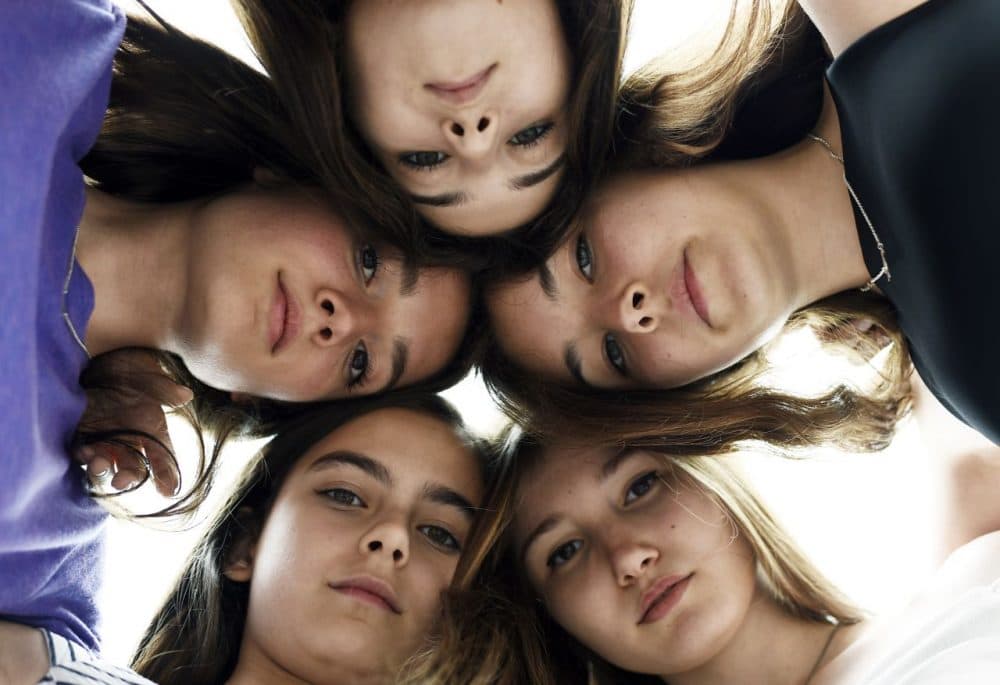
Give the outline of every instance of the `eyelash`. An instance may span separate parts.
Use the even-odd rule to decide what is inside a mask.
[[[362,388],[370,377],[371,366],[367,348],[362,340],[352,351],[348,364],[348,391]],[[382,262],[375,247],[370,244],[363,244],[357,252],[357,261],[360,274],[366,287],[375,279]],[[366,263],[366,259],[369,255],[374,262],[373,266]],[[359,368],[358,361],[362,362]]]
[[[660,478],[659,471],[653,470],[643,474],[630,483],[626,491],[623,500],[623,504],[628,505],[646,496],[653,489]],[[634,499],[629,500],[629,495],[640,485],[647,486],[645,491],[635,495]]]
[[[585,236],[581,233],[577,239],[575,251],[575,258],[578,269],[583,277],[589,282],[593,283],[593,254],[588,241]]]
[[[344,506],[363,508],[367,507],[366,503],[355,493],[349,489],[337,487],[319,491],[320,493],[335,503]],[[337,498],[345,494],[356,500],[360,504],[355,504],[349,501],[347,503]]]
[[[411,169],[419,171],[431,171],[443,164],[452,157],[446,153],[437,151],[419,151],[400,154],[398,158],[399,163]],[[505,142],[509,145],[525,149],[538,145],[554,128],[554,122],[544,122],[531,125],[515,133],[511,138]],[[516,138],[526,134],[534,136],[523,142],[516,142]]]
[[[456,553],[461,552],[461,545],[456,537],[446,529],[440,526],[432,525],[424,525],[416,527],[433,545],[449,553]],[[445,541],[437,540],[432,536],[432,532],[440,531],[445,537]]]
[[[620,345],[613,335],[609,333],[604,336],[603,344],[605,355],[615,371],[623,376],[628,374],[623,352]]]

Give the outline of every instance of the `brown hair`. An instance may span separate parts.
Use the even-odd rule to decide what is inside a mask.
[[[103,192],[145,202],[164,203],[223,194],[252,182],[255,168],[271,170],[279,183],[306,188],[320,201],[334,200],[354,234],[375,240],[379,237],[367,235],[373,224],[362,219],[362,212],[330,174],[324,176],[315,170],[307,142],[301,139],[291,113],[280,98],[270,79],[217,48],[187,35],[157,17],[158,24],[130,16],[123,41],[116,53],[109,105],[98,140],[80,164],[92,185]],[[227,440],[238,435],[264,435],[272,431],[274,424],[316,406],[257,399],[235,403],[228,393],[209,387],[192,377],[177,356],[153,349],[155,372],[123,374],[114,359],[137,351],[114,351],[91,360],[80,379],[91,403],[74,440],[77,445],[112,443],[130,449],[135,437],[156,441],[156,437],[124,426],[109,430],[105,424],[97,428],[87,419],[108,414],[128,396],[148,395],[155,404],[165,403],[155,387],[166,379],[193,389],[194,401],[174,411],[195,427],[200,449],[193,483],[180,498],[148,516],[165,516],[192,512],[208,492],[216,463]],[[445,368],[418,386],[432,393],[456,383],[468,370],[480,339],[484,318],[480,307],[474,306],[458,352]],[[207,455],[203,432],[212,432],[215,447]],[[134,452],[139,463],[146,463],[142,453]]]
[[[888,300],[873,294],[849,290],[812,304],[791,316],[784,329],[812,328],[830,352],[847,351],[869,363],[888,340],[893,343],[879,383],[869,391],[843,384],[817,397],[800,397],[767,387],[761,380],[768,363],[766,346],[724,371],[677,389],[601,390],[554,382],[522,369],[504,353],[493,338],[480,359],[480,370],[492,394],[507,414],[520,423],[531,423],[540,434],[553,437],[573,434],[583,443],[634,444],[669,449],[676,454],[720,454],[748,441],[761,441],[777,448],[809,447],[827,444],[851,451],[874,451],[888,446],[898,420],[908,412],[911,404],[908,377],[910,369],[907,347]],[[626,80],[622,90],[615,148],[619,167],[683,166],[718,156],[765,155],[802,138],[814,124],[822,94],[822,57],[817,61],[818,35],[793,2],[776,22],[767,0],[753,0],[738,30],[734,7],[722,41],[706,62],[681,72],[665,72],[663,62],[655,62]],[[746,139],[759,129],[751,120],[768,118],[774,112],[792,129],[767,142],[776,147],[766,149]],[[876,324],[871,331],[860,331],[857,324],[864,319]],[[808,115],[794,118],[782,113],[802,107]],[[748,103],[757,109],[745,112]]]
[[[189,683],[222,683],[230,676],[237,662],[249,601],[249,584],[230,581],[223,573],[236,545],[248,535],[256,535],[262,528],[285,479],[298,461],[313,445],[335,430],[364,415],[386,408],[406,409],[437,419],[450,427],[456,435],[481,461],[483,478],[488,484],[491,479],[491,467],[482,444],[468,433],[454,408],[436,395],[403,390],[390,395],[328,405],[284,424],[274,439],[257,454],[247,466],[234,490],[192,552],[179,579],[147,629],[133,658],[132,667],[140,674],[162,685]]]
[[[548,616],[518,565],[509,530],[516,511],[520,484],[543,459],[547,444],[512,427],[498,441],[503,467],[484,505],[497,524],[475,541],[481,548],[490,549],[474,588],[481,606],[500,605],[500,615],[451,613],[447,618],[453,623],[444,634],[453,636],[451,645],[441,651],[440,660],[462,663],[464,655],[474,654],[485,662],[500,664],[491,674],[495,681],[483,676],[472,682],[593,683],[597,685],[628,683],[661,683],[658,678],[625,672],[596,655],[572,637]],[[747,539],[757,564],[757,582],[777,606],[791,616],[810,622],[852,624],[863,620],[863,614],[807,558],[732,464],[726,459],[701,456],[678,458],[664,450],[653,449],[661,458],[664,472],[677,481],[699,489],[718,503],[732,523],[734,534]],[[517,680],[512,674],[531,674],[531,680]]]
[[[472,238],[443,233],[420,218],[408,196],[398,187],[365,144],[347,115],[343,27],[350,0],[265,2],[258,0],[234,0],[234,4],[258,56],[271,76],[313,158],[311,164],[323,177],[335,179],[373,217],[378,217],[379,230],[403,250],[431,262],[446,258],[496,272],[521,271],[543,261],[560,241],[581,202],[600,176],[610,150],[615,116],[615,100],[633,0],[556,0],[566,42],[573,56],[572,89],[568,99],[566,167],[553,200],[541,216],[500,236]]]

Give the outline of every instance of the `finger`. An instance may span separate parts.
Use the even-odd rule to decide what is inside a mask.
[[[150,445],[147,441],[146,453],[151,475],[157,492],[166,497],[172,497],[178,494],[180,487],[180,476],[175,459],[172,455],[172,451],[166,451],[158,445]]]
[[[118,471],[111,480],[111,487],[116,490],[120,491],[129,490],[137,486],[142,480],[145,475],[145,471],[141,466],[133,465],[129,465],[124,468],[119,467]]]

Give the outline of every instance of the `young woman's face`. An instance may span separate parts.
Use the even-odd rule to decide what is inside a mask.
[[[332,432],[302,456],[283,484],[259,537],[250,550],[250,601],[241,657],[262,655],[306,682],[385,682],[425,638],[440,608],[441,594],[449,585],[482,495],[480,464],[447,425],[422,413],[393,408],[368,413]]]
[[[346,43],[353,114],[356,124],[386,169],[412,197],[422,215],[445,231],[467,235],[490,235],[521,225],[540,213],[552,195],[560,177],[567,134],[565,111],[570,79],[570,58],[554,0],[428,0],[402,3],[389,0],[359,0],[351,3],[346,24]]]
[[[177,344],[190,371],[202,381],[217,388],[288,401],[307,401],[376,393],[425,379],[443,368],[456,351],[462,337],[470,306],[468,276],[456,269],[409,269],[399,258],[371,244],[356,241],[336,213],[296,192],[254,189],[223,196],[203,209],[193,228],[187,302]]]
[[[761,233],[747,210],[733,195],[715,191],[712,166],[681,171],[621,174],[606,185],[583,210],[576,229],[539,272],[528,279],[502,284],[490,293],[488,302],[497,340],[506,355],[524,368],[567,381],[605,388],[678,387],[725,368],[759,347],[778,331],[791,312],[792,297],[787,293],[788,260],[782,261],[782,251],[758,237]]]
[[[747,542],[734,535],[734,527],[720,506],[700,489],[668,475],[659,457],[640,451],[552,449],[528,475],[521,490],[514,526],[514,550],[532,587],[554,619],[583,644],[613,664],[631,671],[655,674],[677,674],[704,662],[724,647],[739,628],[755,594],[754,558]]]

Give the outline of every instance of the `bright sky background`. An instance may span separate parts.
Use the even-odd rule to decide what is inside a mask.
[[[877,612],[893,608],[913,592],[930,567],[927,531],[931,525],[931,483],[915,425],[907,425],[891,449],[879,455],[844,455],[832,451],[809,455],[809,460],[793,461],[758,455],[745,456],[749,473],[781,519],[823,570],[861,605]],[[105,612],[104,647],[107,658],[124,664],[184,562],[187,553],[200,534],[199,527],[182,533],[156,531],[115,520],[111,525],[105,590],[101,602]],[[682,49],[677,46],[720,27],[728,14],[729,0],[638,0],[626,68],[631,69],[662,51]],[[153,8],[178,26],[218,44],[243,59],[253,60],[226,0],[148,0]],[[468,424],[483,433],[494,433],[502,421],[478,379],[468,379],[444,394],[462,410]],[[809,377],[817,372],[815,351],[807,342],[788,345],[793,375]],[[224,472],[216,487],[220,493],[251,451],[246,447],[226,455]],[[819,371],[834,376],[844,371],[835,365]]]

